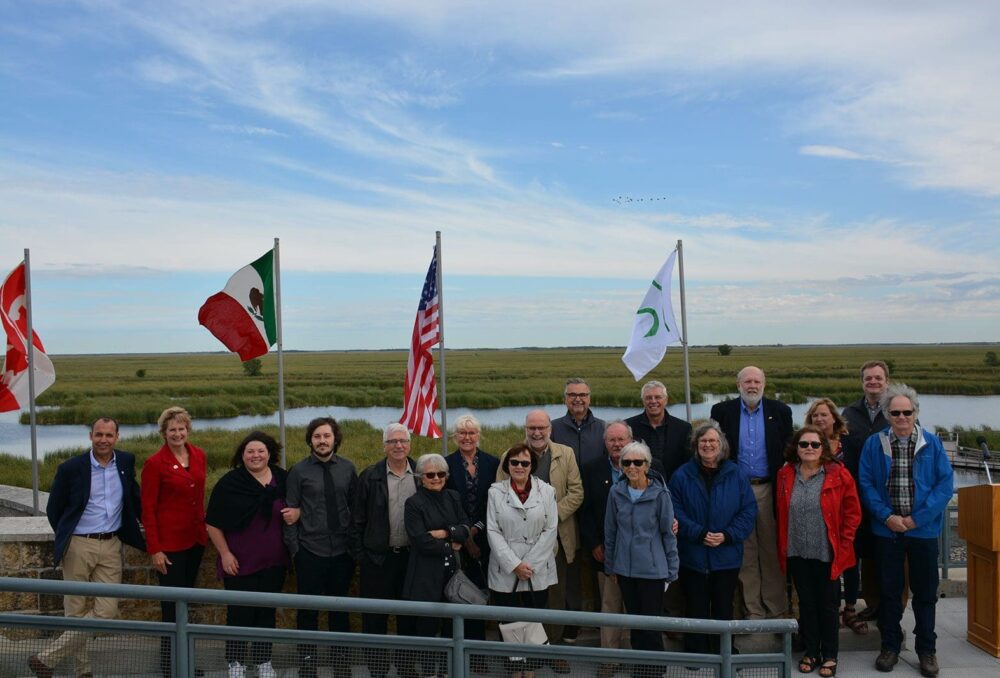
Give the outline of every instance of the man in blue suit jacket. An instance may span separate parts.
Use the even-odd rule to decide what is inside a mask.
[[[732,458],[749,478],[758,507],[755,529],[744,543],[744,557],[739,576],[745,614],[748,619],[762,619],[780,617],[787,613],[788,603],[784,578],[778,563],[773,491],[773,483],[778,471],[784,463],[783,452],[792,432],[792,416],[790,408],[784,403],[764,397],[765,377],[763,371],[754,366],[746,366],[738,373],[737,382],[740,398],[715,404],[710,413],[726,436]]]
[[[145,542],[141,532],[139,487],[135,479],[135,457],[114,448],[118,438],[118,424],[114,419],[103,417],[95,421],[90,431],[91,449],[62,463],[58,468],[50,492],[46,513],[55,534],[54,559],[56,566],[62,563],[64,580],[121,583],[122,567],[122,542],[145,552]],[[76,676],[92,676],[86,648],[87,634],[69,630],[57,638],[42,652],[29,658],[29,666],[38,677],[47,678],[53,676],[53,668],[66,656],[76,656]],[[87,598],[82,596],[65,596],[64,613],[69,617],[93,617],[109,619],[118,617],[118,599],[95,597],[92,609],[87,609]]]

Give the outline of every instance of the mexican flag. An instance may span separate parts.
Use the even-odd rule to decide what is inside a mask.
[[[270,250],[262,257],[237,271],[229,280],[223,290],[207,299],[199,310],[198,322],[205,327],[231,351],[238,353],[242,362],[264,355],[276,341],[277,331],[274,286],[274,251]]]

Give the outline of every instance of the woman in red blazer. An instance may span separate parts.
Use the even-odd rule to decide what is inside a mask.
[[[141,475],[142,522],[146,533],[147,548],[161,585],[193,588],[207,541],[204,504],[206,472],[206,459],[203,450],[187,442],[192,427],[190,415],[182,407],[170,407],[159,416],[158,423],[165,444],[145,462]],[[166,676],[170,669],[169,640],[165,637],[161,647],[161,668]],[[161,602],[162,619],[166,622],[175,622],[175,605],[170,602]]]
[[[777,474],[775,497],[779,562],[783,571],[790,574],[799,597],[799,634],[805,650],[799,665],[799,672],[809,673],[819,668],[819,675],[828,678],[836,675],[838,651],[838,618],[840,598],[840,575],[855,563],[854,538],[861,519],[861,511],[856,486],[850,473],[833,457],[829,440],[817,426],[805,425],[794,434],[785,452],[786,463]]]

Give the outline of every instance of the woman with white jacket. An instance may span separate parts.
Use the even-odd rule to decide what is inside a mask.
[[[533,475],[538,463],[537,455],[524,443],[510,449],[503,458],[502,469],[510,478],[492,484],[488,493],[487,532],[490,549],[488,584],[495,604],[508,607],[547,608],[548,587],[557,583],[555,556],[558,522],[557,504],[553,487]],[[514,671],[514,664],[510,667],[515,678],[530,678],[538,662],[528,661],[528,671]]]

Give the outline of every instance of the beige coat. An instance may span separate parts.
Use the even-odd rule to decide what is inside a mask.
[[[578,546],[576,513],[583,503],[583,486],[575,455],[571,447],[552,442],[548,445],[552,455],[549,484],[554,487],[559,519],[557,553],[559,543],[563,546],[566,563],[572,563]],[[497,472],[496,481],[508,480],[509,476],[502,469],[505,453],[501,458],[501,467]]]

